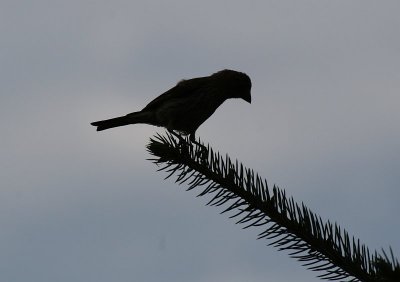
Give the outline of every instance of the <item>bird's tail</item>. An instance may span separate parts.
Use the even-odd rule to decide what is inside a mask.
[[[150,123],[149,119],[149,115],[147,113],[139,112],[135,112],[124,116],[94,122],[92,122],[91,125],[96,126],[98,131],[106,130],[107,129],[131,124],[140,123]]]

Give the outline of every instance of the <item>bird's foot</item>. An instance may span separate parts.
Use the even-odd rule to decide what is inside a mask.
[[[183,150],[187,149],[187,145],[189,145],[193,150],[194,148],[193,144],[194,144],[201,150],[196,150],[196,152],[195,156],[199,158],[202,161],[207,160],[208,156],[208,151],[207,147],[200,143],[195,139],[194,135],[190,135],[189,140],[191,141],[189,142],[183,138],[180,134],[178,134],[174,131],[173,130],[169,130],[169,132],[173,135],[179,140],[179,144],[178,144],[181,150]]]
[[[197,155],[201,161],[201,162],[205,162],[208,158],[208,152],[207,148],[203,145],[200,145],[201,147],[200,151],[197,154]]]
[[[207,147],[202,144],[196,140],[195,139],[193,135],[191,135],[190,138],[189,138],[192,143],[196,144],[197,147],[201,149],[200,150],[196,150],[196,157],[197,157],[202,161],[203,161],[207,160],[208,156],[208,151]]]
[[[192,147],[194,146],[189,142],[188,142],[179,134],[172,130],[168,130],[171,134],[175,136],[179,141],[178,146],[180,149],[181,150],[187,150],[187,145],[191,146]]]

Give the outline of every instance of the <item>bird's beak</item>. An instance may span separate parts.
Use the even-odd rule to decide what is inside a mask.
[[[243,99],[247,102],[251,104],[251,95],[250,94],[247,96],[243,97]]]

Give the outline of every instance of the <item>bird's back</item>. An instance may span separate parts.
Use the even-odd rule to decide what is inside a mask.
[[[207,77],[198,77],[200,78],[195,78],[187,80],[182,80],[175,86],[157,97],[144,107],[143,111],[153,110],[161,106],[165,103],[169,103],[172,101],[189,98],[189,96],[198,95],[199,91],[198,90],[204,87],[208,83]]]

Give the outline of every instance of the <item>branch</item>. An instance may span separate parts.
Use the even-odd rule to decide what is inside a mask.
[[[334,281],[400,281],[400,265],[390,248],[390,258],[382,249],[382,254],[371,253],[368,248],[357,239],[349,236],[348,232],[335,223],[325,222],[302,203],[298,205],[292,197],[287,197],[285,191],[274,185],[272,191],[268,186],[267,181],[262,179],[257,173],[241,164],[237,160],[233,163],[227,154],[224,158],[209,146],[205,147],[200,141],[195,143],[183,138],[177,140],[168,132],[165,136],[158,134],[151,139],[146,149],[156,158],[150,159],[162,169],[168,172],[168,178],[175,174],[178,184],[188,183],[188,191],[201,186],[203,190],[197,196],[204,196],[208,194],[213,196],[207,205],[216,206],[227,206],[221,213],[231,213],[230,218],[238,218],[236,224],[244,224],[244,229],[251,227],[264,227],[263,231],[258,235],[258,239],[265,239],[270,240],[269,245],[275,246],[280,250],[288,251],[290,256],[297,259],[308,269],[319,272],[318,278]]]

